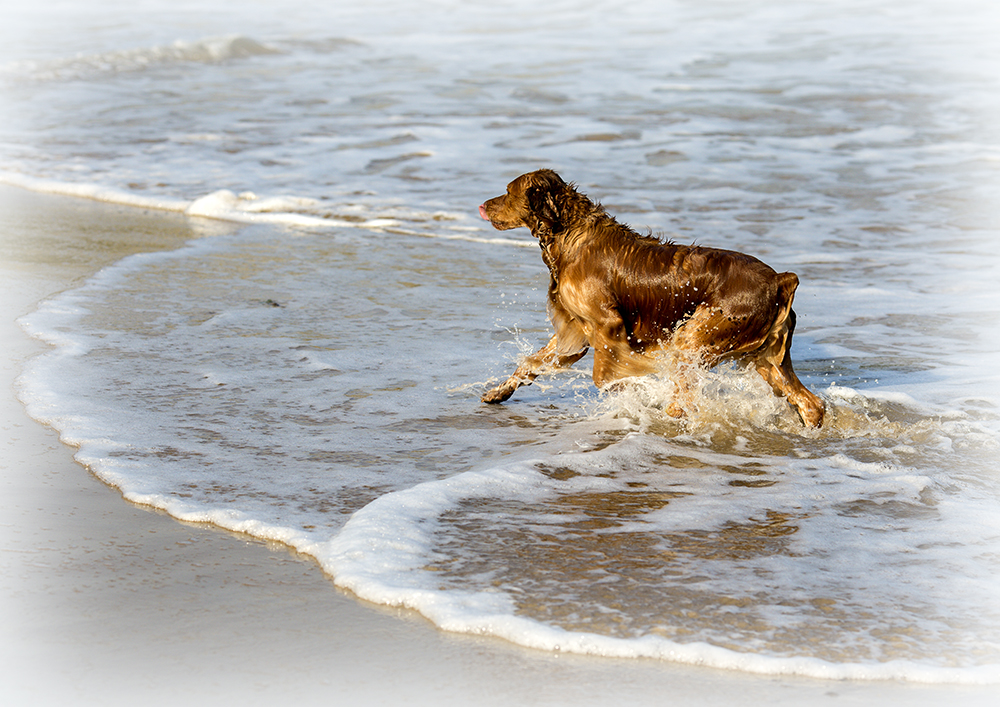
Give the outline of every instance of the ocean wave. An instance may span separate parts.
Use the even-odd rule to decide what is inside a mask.
[[[430,212],[399,207],[373,207],[361,204],[334,204],[310,197],[287,195],[260,196],[252,192],[235,193],[226,189],[220,189],[192,200],[163,196],[153,196],[96,184],[85,184],[38,178],[7,171],[0,171],[0,183],[42,193],[80,198],[131,207],[181,213],[194,218],[205,218],[242,224],[267,224],[281,227],[314,230],[352,228],[402,235],[518,247],[537,247],[535,240],[489,236],[481,226],[469,225],[466,215],[445,211]]]
[[[145,195],[96,184],[77,183],[33,177],[8,171],[0,171],[0,183],[36,192],[87,199],[133,207],[174,212],[185,212],[191,201],[170,197]]]
[[[649,632],[628,637],[568,628],[533,617],[523,604],[533,599],[492,576],[458,586],[446,586],[442,579],[449,564],[455,562],[441,542],[450,529],[443,517],[464,508],[485,508],[501,497],[506,505],[526,503],[556,511],[558,496],[613,495],[606,480],[585,474],[574,476],[565,471],[558,481],[540,470],[553,464],[547,459],[463,474],[383,496],[354,514],[334,539],[308,548],[339,586],[373,602],[416,610],[444,630],[498,637],[530,648],[621,658],[651,658],[709,667],[772,675],[789,675],[842,680],[903,680],[928,683],[989,684],[998,682],[997,665],[953,666],[926,661],[897,658],[865,661],[835,660],[807,655],[774,655],[766,651],[742,650],[705,640],[676,640]],[[856,627],[847,642],[861,644],[871,639],[864,628]],[[490,544],[504,544],[509,538],[490,532]],[[578,600],[573,602],[579,612],[594,609]],[[538,549],[527,545],[517,551],[530,554]],[[470,516],[455,522],[470,525]],[[800,647],[808,654],[808,643]]]
[[[20,79],[38,82],[85,79],[99,76],[140,71],[164,65],[190,63],[214,63],[284,53],[276,47],[239,34],[219,37],[209,37],[193,41],[178,40],[168,45],[113,51],[45,61],[17,61],[0,68],[0,74],[14,80]]]

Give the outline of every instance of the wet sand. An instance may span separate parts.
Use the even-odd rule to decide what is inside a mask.
[[[494,639],[443,633],[413,612],[369,605],[337,589],[311,560],[275,546],[212,528],[179,523],[162,513],[128,503],[72,459],[73,449],[59,442],[57,432],[29,420],[15,396],[15,380],[25,360],[43,351],[45,345],[27,338],[14,321],[42,299],[78,284],[97,270],[133,252],[176,247],[192,237],[232,231],[231,225],[0,186],[0,269],[4,305],[0,325],[2,393],[0,400],[3,440],[0,444],[0,613],[4,639],[0,653],[0,697],[5,705],[96,704],[171,704],[186,700],[231,700],[240,704],[435,705],[785,705],[937,705],[954,700],[967,706],[1000,704],[1000,688],[826,681],[749,675],[643,660],[613,660],[531,651]]]

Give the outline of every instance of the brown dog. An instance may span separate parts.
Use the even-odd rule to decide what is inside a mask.
[[[543,260],[551,272],[547,309],[556,333],[543,348],[523,360],[511,377],[482,396],[485,403],[499,403],[508,399],[518,387],[530,384],[540,373],[569,367],[594,347],[593,381],[600,389],[625,377],[647,374],[657,369],[656,352],[672,350],[689,362],[710,367],[729,359],[751,363],[777,394],[787,398],[807,426],[820,427],[825,411],[823,402],[803,385],[794,373],[789,352],[796,319],[791,306],[798,279],[794,273],[778,273],[756,258],[736,252],[695,246],[682,246],[634,233],[549,169],[521,175],[507,186],[507,193],[484,202],[479,213],[500,231],[526,226],[539,241]],[[676,417],[683,414],[682,407],[675,403],[667,411]]]

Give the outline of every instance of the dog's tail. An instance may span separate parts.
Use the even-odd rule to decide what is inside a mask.
[[[772,326],[772,330],[779,328],[792,316],[789,329],[794,328],[794,315],[791,308],[795,292],[799,284],[799,278],[795,273],[789,272],[785,272],[777,275],[776,316]]]

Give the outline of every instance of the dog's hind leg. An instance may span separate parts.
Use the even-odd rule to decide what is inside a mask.
[[[790,353],[792,336],[795,324],[795,313],[789,308],[787,318],[773,329],[765,345],[756,356],[755,365],[758,372],[777,394],[786,398],[797,411],[803,423],[807,426],[817,428],[822,425],[825,412],[825,406],[821,399],[806,388],[798,378],[793,369]]]
[[[822,425],[826,407],[821,399],[806,388],[798,378],[793,369],[790,352],[796,318],[791,306],[799,279],[792,273],[782,273],[777,276],[779,285],[777,302],[778,312],[763,344],[752,355],[756,369],[777,395],[785,397],[797,411],[805,426],[817,428]]]

